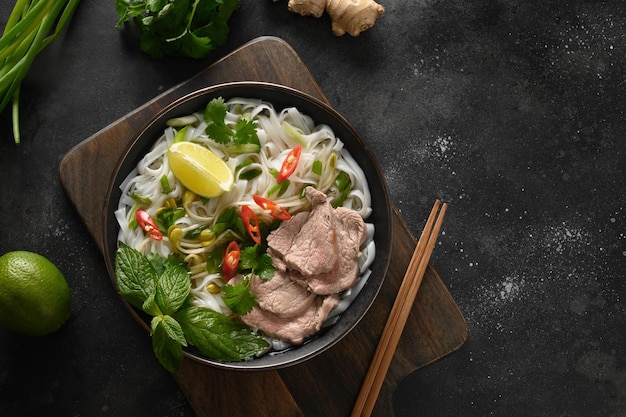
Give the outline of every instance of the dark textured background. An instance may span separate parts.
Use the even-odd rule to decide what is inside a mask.
[[[232,20],[229,42],[204,61],[156,60],[144,56],[114,27],[117,19],[113,0],[83,0],[65,34],[40,55],[22,87],[21,103],[23,144],[13,145],[6,111],[0,119],[0,253],[23,248],[48,256],[64,272],[73,293],[72,318],[59,332],[42,338],[22,337],[0,329],[0,416],[189,416],[193,415],[172,378],[153,359],[150,343],[117,299],[98,251],[63,192],[58,179],[58,164],[70,148],[161,92],[181,82],[248,41],[263,35],[278,35],[293,46],[335,108],[345,115],[369,142],[384,171],[393,200],[416,235],[435,197],[450,202],[443,233],[432,261],[468,320],[469,339],[460,351],[407,377],[395,390],[394,407],[397,416],[626,416],[625,245],[626,101],[626,5],[625,1],[483,0],[386,0],[386,13],[374,27],[357,38],[332,36],[328,19],[303,18],[287,11],[286,1],[244,0]],[[11,1],[0,9],[0,25],[5,25]]]

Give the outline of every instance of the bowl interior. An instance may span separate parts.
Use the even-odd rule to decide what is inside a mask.
[[[221,362],[206,358],[192,348],[185,349],[185,355],[194,360],[223,369],[240,370],[262,370],[275,369],[299,363],[324,351],[336,343],[356,325],[372,304],[384,280],[390,257],[392,233],[391,226],[391,207],[387,187],[378,164],[366,143],[343,117],[326,104],[301,92],[281,85],[253,82],[239,82],[212,86],[194,92],[172,103],[157,114],[131,143],[115,169],[106,200],[105,221],[105,259],[111,280],[116,287],[114,266],[119,228],[114,215],[121,193],[119,185],[162,133],[167,119],[189,114],[202,108],[213,98],[221,97],[225,100],[235,97],[257,98],[272,103],[277,110],[292,106],[312,117],[316,124],[327,124],[333,129],[365,173],[372,197],[372,214],[366,221],[375,225],[374,239],[376,248],[376,257],[370,268],[372,272],[365,286],[349,307],[334,325],[324,329],[304,344],[279,353],[274,353],[248,361],[238,362]],[[148,318],[124,301],[126,307],[147,330]]]

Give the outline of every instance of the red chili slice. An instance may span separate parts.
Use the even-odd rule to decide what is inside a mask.
[[[257,217],[250,207],[246,205],[242,205],[241,214],[242,220],[246,230],[251,238],[257,244],[261,245],[261,233]]]
[[[285,208],[266,198],[257,195],[253,195],[254,201],[263,209],[268,211],[271,216],[279,220],[287,220],[291,218],[290,214]]]
[[[229,243],[226,249],[223,260],[222,265],[222,270],[223,278],[227,281],[229,280],[236,274],[240,259],[240,249],[238,243],[234,240]]]
[[[291,150],[285,159],[277,176],[276,181],[279,183],[283,181],[293,174],[301,156],[302,147],[299,143]]]
[[[141,209],[137,209],[136,214],[136,219],[139,225],[149,237],[153,239],[158,241],[162,240],[163,236],[161,232],[155,222],[152,218],[145,210]]]

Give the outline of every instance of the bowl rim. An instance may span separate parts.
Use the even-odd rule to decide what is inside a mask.
[[[376,227],[374,238],[382,238],[386,251],[380,251],[377,243],[374,264],[378,266],[378,273],[382,276],[377,277],[375,287],[369,286],[369,298],[366,300],[359,294],[353,302],[360,300],[361,311],[351,323],[329,340],[319,346],[307,347],[308,352],[303,355],[294,354],[290,355],[281,351],[271,357],[276,358],[286,354],[285,360],[272,362],[261,358],[238,362],[225,362],[207,358],[189,348],[183,348],[183,356],[199,363],[224,370],[257,371],[275,370],[299,364],[319,355],[338,343],[359,324],[377,297],[384,282],[391,256],[392,228],[392,208],[388,188],[381,169],[368,144],[343,115],[338,112],[328,103],[301,91],[284,85],[269,82],[251,81],[237,81],[217,84],[197,89],[173,100],[161,108],[156,110],[149,119],[133,136],[115,165],[111,176],[104,201],[103,219],[104,227],[104,252],[105,262],[109,277],[116,292],[125,307],[145,331],[149,332],[149,326],[143,313],[128,303],[119,293],[115,276],[115,252],[112,247],[113,241],[117,247],[117,233],[119,229],[112,208],[116,206],[120,197],[114,198],[119,187],[119,179],[126,178],[127,172],[120,178],[120,173],[125,163],[132,167],[136,166],[138,159],[159,137],[154,135],[152,141],[143,138],[154,130],[163,130],[166,120],[174,115],[168,114],[197,101],[206,104],[211,98],[228,95],[226,99],[235,97],[256,98],[275,104],[272,101],[258,96],[268,92],[304,102],[318,109],[348,132],[362,149],[373,172],[366,174],[371,193],[371,175],[377,181],[380,193],[375,198],[383,200],[384,212],[376,211],[375,215],[382,218],[383,231]],[[229,94],[229,90],[255,90],[248,96],[240,94]],[[314,336],[311,341],[295,347],[292,352],[309,345],[319,338]],[[138,146],[143,150],[131,162],[127,162]],[[342,140],[352,155],[354,150]],[[362,169],[364,161],[357,161]],[[316,124],[322,123],[312,116]],[[112,231],[110,225],[112,221],[115,225]],[[190,113],[183,110],[180,115]],[[351,310],[352,304],[343,314]],[[371,275],[364,288],[368,286]],[[139,146],[143,142],[147,142],[143,146]],[[306,114],[308,113],[293,105]],[[281,108],[289,106],[284,104]],[[331,126],[334,131],[336,126]]]

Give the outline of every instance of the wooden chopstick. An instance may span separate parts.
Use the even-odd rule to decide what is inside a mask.
[[[378,345],[353,409],[350,417],[369,417],[372,412],[400,338],[415,299],[437,239],[447,207],[446,203],[441,204],[440,200],[436,200],[431,211],[411,259],[385,326]]]

